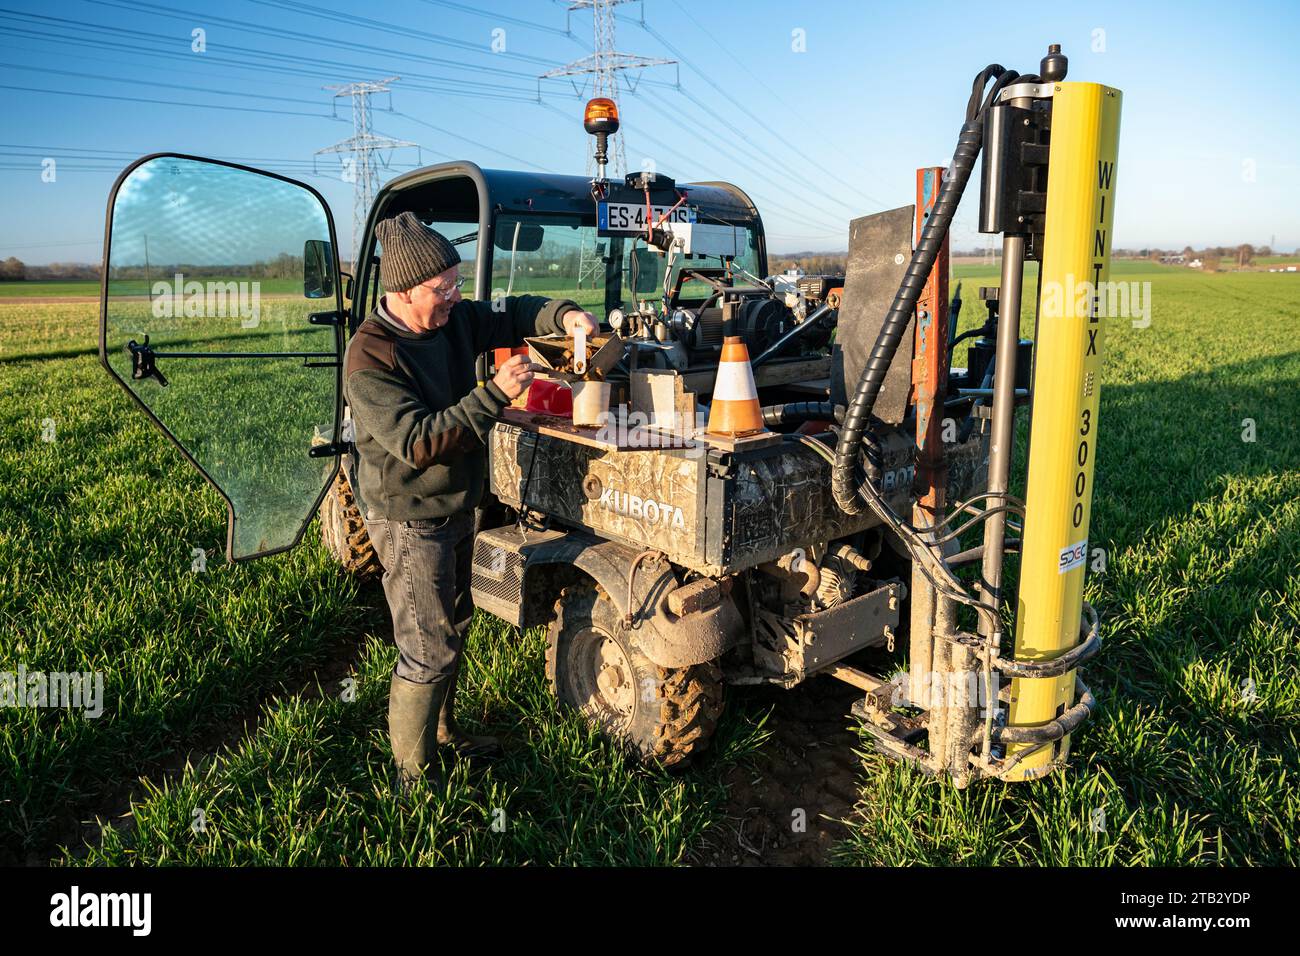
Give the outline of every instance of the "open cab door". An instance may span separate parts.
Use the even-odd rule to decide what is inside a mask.
[[[337,471],[342,444],[343,307],[333,219],[322,197],[311,187],[277,175],[224,162],[161,153],[137,160],[117,179],[109,199],[101,289],[100,359],[106,369],[225,499],[228,510],[227,555],[234,562],[289,549],[298,543]]]

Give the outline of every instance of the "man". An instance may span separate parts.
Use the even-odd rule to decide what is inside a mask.
[[[376,225],[381,251],[380,277],[386,293],[350,340],[345,359],[345,392],[354,424],[359,492],[367,527],[385,572],[383,578],[399,655],[390,683],[389,732],[400,780],[407,784],[426,770],[437,744],[450,745],[459,756],[490,755],[500,750],[496,739],[461,733],[454,720],[455,683],[472,612],[470,570],[474,510],[484,494],[486,467],[485,444],[496,416],[532,381],[532,367],[522,355],[510,358],[486,385],[475,387],[475,357],[492,348],[518,346],[526,336],[599,330],[594,318],[571,301],[520,295],[492,303],[461,300],[458,252],[446,238],[424,225],[409,211]]]

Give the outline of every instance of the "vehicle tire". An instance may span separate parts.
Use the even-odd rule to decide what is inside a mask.
[[[667,768],[681,767],[707,748],[723,708],[723,683],[720,669],[712,662],[680,668],[661,668],[639,651],[633,631],[625,627],[616,606],[604,590],[592,582],[565,587],[556,603],[556,616],[549,627],[546,654],[546,676],[558,701],[581,712],[606,735],[629,745],[643,761]]]
[[[321,539],[326,547],[346,571],[364,580],[381,576],[383,569],[370,539],[348,478],[345,460],[330,488],[326,493],[319,510]]]

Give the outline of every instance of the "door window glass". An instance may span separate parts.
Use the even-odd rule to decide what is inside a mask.
[[[333,439],[338,405],[338,330],[309,322],[309,314],[338,308],[338,270],[328,212],[319,197],[307,187],[258,172],[208,161],[165,156],[138,164],[119,185],[114,196],[102,324],[105,364],[230,501],[229,553],[237,559],[287,548],[298,541],[335,470],[335,457],[309,458],[312,443]]]

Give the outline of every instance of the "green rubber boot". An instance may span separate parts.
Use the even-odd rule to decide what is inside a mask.
[[[399,782],[403,789],[407,789],[422,776],[435,783],[439,776],[429,762],[433,745],[428,730],[432,717],[440,711],[451,681],[446,678],[427,684],[417,684],[394,674],[391,679],[388,716],[390,740]]]
[[[454,705],[457,679],[460,671],[460,662],[458,658],[449,682],[449,686],[438,715],[436,738],[438,744],[451,747],[458,758],[483,758],[488,759],[500,756],[503,751],[498,737],[487,735],[473,735],[461,731],[454,721]]]

